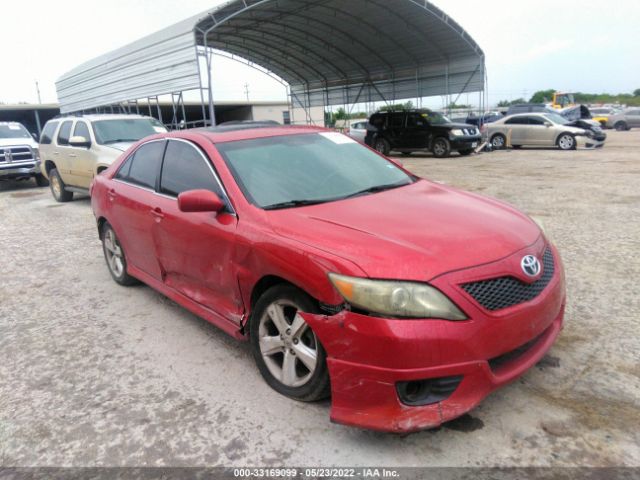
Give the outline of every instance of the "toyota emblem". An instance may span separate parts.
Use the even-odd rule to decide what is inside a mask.
[[[527,276],[534,277],[540,273],[541,267],[539,260],[533,255],[527,255],[522,258],[521,263],[521,267],[523,271]]]

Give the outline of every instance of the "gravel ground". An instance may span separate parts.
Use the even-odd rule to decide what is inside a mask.
[[[606,148],[596,151],[523,150],[444,159],[416,155],[402,160],[417,174],[507,201],[544,219],[549,236],[558,244],[567,270],[569,297],[565,330],[546,358],[519,380],[490,396],[470,414],[439,429],[401,437],[330,424],[328,402],[308,404],[294,402],[275,393],[260,378],[246,343],[239,343],[145,286],[124,289],[112,281],[105,266],[88,199],[57,205],[47,189],[37,189],[27,182],[0,182],[0,417],[0,466],[214,466],[261,465],[512,466],[527,465],[640,466],[640,334],[640,297],[637,286],[640,270],[640,161],[640,131],[610,132]]]

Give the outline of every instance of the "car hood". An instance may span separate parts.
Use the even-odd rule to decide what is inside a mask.
[[[37,148],[38,144],[31,138],[0,138],[0,147],[11,146],[26,145],[32,148]]]
[[[137,142],[119,142],[115,143],[104,144],[102,145],[106,147],[115,149],[121,152],[125,151],[132,145]]]
[[[495,261],[533,244],[541,234],[537,225],[527,216],[499,201],[460,191],[424,180],[420,180],[412,185],[374,194],[319,205],[266,212],[275,233],[339,256],[356,264],[371,278],[380,278],[425,281],[444,273]]]

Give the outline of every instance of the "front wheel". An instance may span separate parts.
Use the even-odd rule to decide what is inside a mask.
[[[626,123],[624,122],[617,122],[614,126],[615,130],[618,131],[624,131],[628,130],[628,127]]]
[[[61,202],[67,202],[73,199],[73,192],[69,192],[65,190],[65,185],[58,172],[55,168],[49,171],[50,187],[52,194],[56,201]]]
[[[302,401],[313,401],[328,397],[330,390],[329,376],[326,362],[326,353],[312,329],[298,313],[303,312],[317,312],[317,307],[309,296],[294,286],[288,285],[276,285],[265,292],[256,303],[249,321],[249,330],[252,353],[260,372],[267,383],[276,391],[288,397]]]
[[[432,147],[432,152],[436,158],[441,158],[446,157],[450,155],[451,149],[450,142],[445,137],[439,137],[434,140]]]
[[[571,134],[565,133],[559,136],[557,143],[558,147],[562,150],[571,150],[576,148],[576,144],[575,137]]]

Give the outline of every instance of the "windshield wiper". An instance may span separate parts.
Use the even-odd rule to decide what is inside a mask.
[[[292,200],[273,204],[262,207],[265,210],[273,210],[280,209],[297,207],[302,206],[313,205],[327,202],[332,200],[319,200],[301,199],[299,200]]]
[[[375,193],[383,191],[401,187],[407,185],[413,182],[404,182],[402,183],[397,183],[382,185],[373,186],[353,193],[345,196],[341,197],[341,199],[353,198],[354,197],[361,196],[366,194]]]

